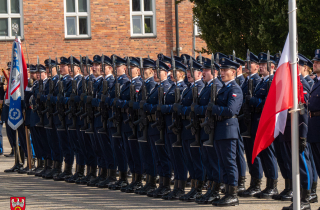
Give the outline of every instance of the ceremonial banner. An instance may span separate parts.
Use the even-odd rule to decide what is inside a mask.
[[[8,84],[5,101],[6,104],[9,105],[9,112],[8,125],[15,131],[23,122],[23,118],[21,101],[24,99],[24,91],[27,85],[28,80],[27,75],[27,66],[23,54],[21,47],[20,39],[17,38],[13,43],[12,52],[12,57],[11,66]]]
[[[261,116],[255,140],[252,155],[252,164],[258,154],[263,150],[270,146],[276,137],[281,133],[283,134],[285,129],[287,119],[288,109],[293,108],[293,94],[292,92],[293,88],[289,58],[290,47],[289,44],[289,34],[288,36],[280,60],[269,91]],[[303,95],[303,88],[298,75],[298,93],[299,101],[304,102]]]

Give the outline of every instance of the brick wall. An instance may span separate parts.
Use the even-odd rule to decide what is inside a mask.
[[[50,56],[52,58],[72,55],[78,57],[81,55],[87,55],[92,58],[96,54],[103,54],[107,55],[116,54],[120,56],[130,55],[155,58],[158,53],[162,53],[170,55],[170,52],[175,45],[175,8],[173,0],[156,0],[156,14],[157,38],[131,38],[130,33],[130,7],[129,0],[112,0],[108,1],[100,0],[90,0],[91,20],[91,39],[65,39],[64,24],[64,5],[62,0],[23,0],[24,24],[24,35],[25,39],[22,44],[26,59],[28,56],[30,63],[36,63],[36,57],[40,56],[40,62],[42,62]],[[179,29],[181,53],[192,54],[192,5],[189,1],[185,1],[179,4]],[[10,51],[12,46],[12,41],[0,41],[0,68],[4,68],[9,58]],[[204,41],[197,37],[196,40],[196,50],[201,50],[201,48],[206,46]]]

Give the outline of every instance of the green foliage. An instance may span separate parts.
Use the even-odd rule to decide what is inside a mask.
[[[274,54],[282,49],[289,30],[288,21],[288,0],[194,0],[190,0],[196,5],[193,9],[194,15],[201,30],[201,38],[206,41],[208,49],[202,49],[202,52],[215,52],[219,51],[230,55],[234,49],[238,56],[244,58],[247,50],[248,49],[257,54],[260,52],[269,50]],[[314,50],[320,47],[320,5],[318,1],[314,0],[297,0],[298,46],[299,52],[310,58],[314,56]]]

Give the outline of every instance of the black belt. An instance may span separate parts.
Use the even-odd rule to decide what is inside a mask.
[[[217,117],[217,121],[222,121],[233,118],[237,118],[239,116],[235,115],[231,117],[221,116],[219,116]]]
[[[320,111],[312,112],[310,111],[309,115],[311,118],[314,117],[320,116]]]

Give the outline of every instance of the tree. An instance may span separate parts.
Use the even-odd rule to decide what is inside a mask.
[[[210,53],[219,51],[230,55],[234,49],[238,57],[245,58],[246,50],[249,49],[256,54],[269,50],[274,54],[282,49],[288,33],[288,1],[286,0],[191,0],[196,5],[193,9],[195,19],[198,25],[201,29],[201,37],[207,44],[207,49],[202,49],[202,52]],[[320,4],[315,0],[301,0],[297,2],[298,9],[297,11],[298,33],[298,46],[299,52],[313,59],[315,49],[320,48],[319,36],[320,34]]]

